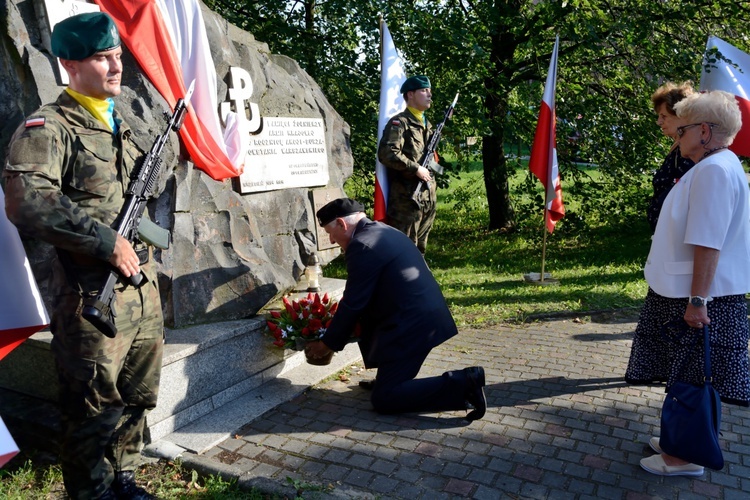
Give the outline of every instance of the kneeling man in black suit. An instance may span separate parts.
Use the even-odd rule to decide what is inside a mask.
[[[360,348],[366,368],[378,368],[371,399],[375,411],[382,413],[429,412],[473,409],[465,417],[471,421],[482,418],[486,410],[486,399],[484,394],[485,376],[482,366],[446,372],[437,377],[415,379],[430,350],[457,334],[457,329],[443,296],[421,253],[409,238],[399,231],[387,225],[367,219],[361,203],[347,198],[331,201],[317,212],[318,221],[328,234],[331,242],[339,244],[345,253],[348,276],[343,296],[331,324],[319,342],[309,342],[306,351],[315,358],[344,348],[357,323],[361,326]]]

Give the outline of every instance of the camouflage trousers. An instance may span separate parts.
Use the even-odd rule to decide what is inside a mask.
[[[407,235],[416,245],[421,253],[425,254],[428,237],[434,222],[436,213],[436,197],[433,189],[423,189],[418,206],[411,197],[411,192],[405,195],[398,196],[398,193],[390,193],[388,202],[386,223]]]
[[[112,483],[115,471],[134,470],[139,465],[147,412],[156,406],[163,351],[163,320],[157,283],[152,280],[138,289],[129,286],[117,292],[115,303],[117,334],[115,338],[107,338],[80,315],[83,306],[80,294],[70,289],[57,297],[51,328],[53,335],[52,346],[60,383],[60,402],[62,414],[62,432],[60,460],[66,490],[72,499],[95,499],[102,495]]]

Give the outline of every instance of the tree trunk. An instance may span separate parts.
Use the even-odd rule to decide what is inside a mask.
[[[483,137],[483,168],[486,192],[489,209],[489,229],[498,230],[512,230],[515,226],[515,214],[510,200],[507,163],[504,151],[504,135],[505,123],[508,107],[508,98],[511,88],[510,82],[513,71],[513,58],[517,42],[509,32],[501,29],[491,34],[491,47],[490,58],[492,69],[484,82],[486,95],[484,101],[486,115],[489,121],[490,134]],[[518,8],[515,2],[496,1],[493,8],[504,14]]]
[[[510,200],[507,165],[504,153],[502,135],[492,135],[483,137],[482,153],[483,157],[483,168],[486,192],[489,209],[489,229],[512,230],[515,225],[515,214]]]

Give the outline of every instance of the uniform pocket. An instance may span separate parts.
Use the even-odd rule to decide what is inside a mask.
[[[51,162],[53,155],[53,149],[54,139],[46,135],[23,135],[11,144],[9,152],[6,170],[23,172],[44,170]]]
[[[404,135],[405,138],[404,151],[407,155],[412,157],[415,161],[419,161],[422,159],[415,156],[421,155],[425,147],[423,135],[423,131],[417,128],[413,128],[406,131]]]
[[[95,360],[82,358],[76,359],[68,358],[64,363],[63,371],[67,374],[62,383],[68,384],[64,391],[64,400],[60,402],[66,406],[66,412],[79,418],[88,418],[98,416],[103,410],[103,399],[109,399],[103,392],[109,392],[106,388],[107,384],[102,382],[102,372]]]
[[[88,134],[83,130],[77,130],[76,138],[79,145],[79,150],[73,168],[73,172],[69,179],[69,185],[76,190],[102,198],[109,197],[115,190],[119,189],[120,184],[117,177],[117,155],[112,142],[102,139],[106,136],[101,133],[94,135]]]

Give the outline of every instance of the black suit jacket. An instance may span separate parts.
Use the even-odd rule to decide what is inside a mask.
[[[457,328],[437,283],[416,246],[407,236],[390,226],[364,218],[359,221],[345,254],[348,275],[344,292],[331,324],[321,340],[330,348],[337,351],[343,349],[358,321],[361,327],[360,347],[366,367],[372,368],[383,362],[410,358],[425,352],[457,334]]]

